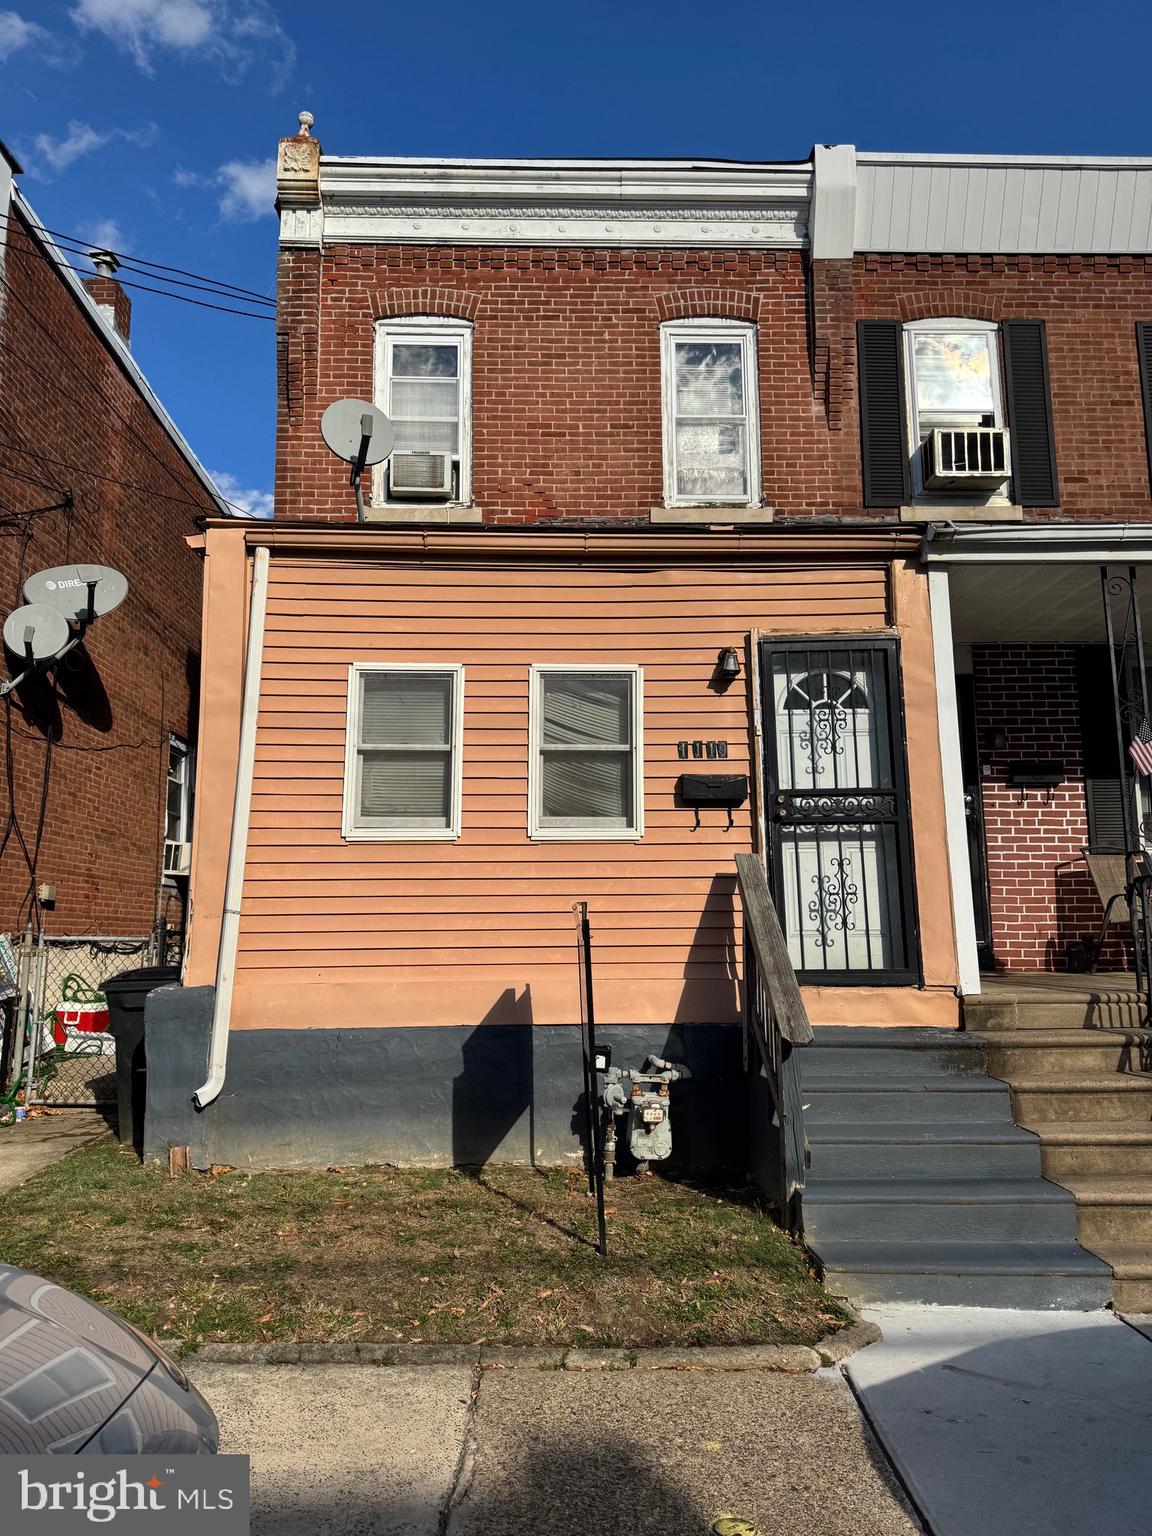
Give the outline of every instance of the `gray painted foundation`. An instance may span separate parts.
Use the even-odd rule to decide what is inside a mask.
[[[500,1025],[236,1031],[230,1037],[227,1079],[220,1098],[203,1112],[193,1110],[190,1096],[205,1079],[214,988],[173,988],[152,992],[146,1007],[148,1083],[144,1157],[166,1159],[170,1146],[187,1146],[196,1169],[218,1164],[257,1168],[385,1163],[437,1166],[495,1163],[580,1164],[582,1078],[580,1036],[577,1026]],[[745,1093],[739,1026],[727,1024],[599,1025],[597,1038],[611,1044],[616,1065],[640,1065],[649,1052],[690,1066],[694,1079],[672,1089],[673,1158],[666,1167],[701,1175],[747,1168]]]

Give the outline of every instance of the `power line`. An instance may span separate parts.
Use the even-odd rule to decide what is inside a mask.
[[[216,304],[171,292],[166,289],[123,279],[117,276],[114,280],[122,287],[151,293],[195,306],[230,314],[270,321],[275,320],[275,315]],[[49,253],[9,247],[9,255],[27,256],[54,266],[58,265]],[[214,288],[203,291],[215,292]],[[183,284],[190,287],[199,285]]]
[[[115,477],[101,474],[88,467],[74,464],[0,440],[0,447],[53,467],[72,471],[80,475],[159,499],[194,507],[203,515],[208,515],[202,501],[194,501],[188,497],[176,496]],[[59,490],[45,481],[37,480],[7,466],[0,466],[0,473],[10,474],[50,490]],[[251,518],[252,514],[240,505],[219,496],[220,501],[233,508],[245,518]]]
[[[222,292],[268,305],[274,305],[276,301],[265,294],[193,271],[149,261],[144,258],[113,251],[113,255],[124,265],[141,270],[146,277],[153,274],[147,268],[159,272],[167,272],[208,284]],[[80,254],[86,257],[97,247],[90,241],[85,241],[78,237],[51,230],[41,225],[28,225],[33,234],[38,230],[52,237],[54,243],[73,248],[65,254]],[[9,222],[16,221],[23,227],[24,221],[18,219],[16,214],[0,215]]]

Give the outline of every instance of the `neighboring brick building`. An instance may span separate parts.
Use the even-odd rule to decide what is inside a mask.
[[[198,689],[201,597],[199,563],[185,542],[200,518],[228,511],[191,450],[150,389],[127,348],[131,304],[111,275],[79,280],[13,183],[14,162],[6,157],[0,164],[0,579],[6,615],[25,602],[23,580],[36,571],[73,562],[117,568],[128,577],[128,598],[115,612],[97,620],[80,648],[63,659],[51,680],[42,673],[9,694],[3,745],[13,796],[1,790],[0,931],[21,932],[30,919],[55,934],[145,935],[160,917],[181,928],[185,879],[162,881],[170,775],[184,775],[187,813]],[[35,897],[39,884],[56,886],[55,910],[44,911]],[[9,655],[7,676],[19,671],[19,658]]]

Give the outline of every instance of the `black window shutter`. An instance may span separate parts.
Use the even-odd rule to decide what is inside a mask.
[[[1015,499],[1021,505],[1033,507],[1057,506],[1059,501],[1045,327],[1044,322],[1037,320],[1006,320],[1002,326]]]
[[[1144,416],[1147,452],[1148,456],[1150,480],[1152,480],[1152,322],[1138,322],[1136,326],[1137,348]]]
[[[857,324],[857,339],[862,450],[864,506],[895,509],[910,500],[902,351],[904,338],[899,321],[861,320]]]
[[[1079,647],[1077,654],[1079,709],[1089,846],[1095,852],[1123,851],[1125,846],[1122,800],[1125,793],[1132,797],[1131,775],[1121,759],[1117,743],[1111,670],[1107,648],[1103,646]]]

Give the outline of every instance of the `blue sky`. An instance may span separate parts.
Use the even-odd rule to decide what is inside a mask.
[[[0,134],[26,165],[23,189],[48,227],[273,295],[276,241],[271,169],[278,135],[294,131],[300,108],[315,113],[317,135],[330,153],[424,155],[645,155],[783,159],[803,157],[816,140],[892,150],[1152,154],[1146,91],[1152,13],[1144,3],[1089,14],[1067,3],[952,6],[770,3],[736,0],[715,8],[681,0],[480,5],[444,0],[434,7],[327,0],[13,0],[0,0]],[[271,487],[274,422],[273,326],[135,293],[132,343],[143,368],[225,493],[266,512]]]

